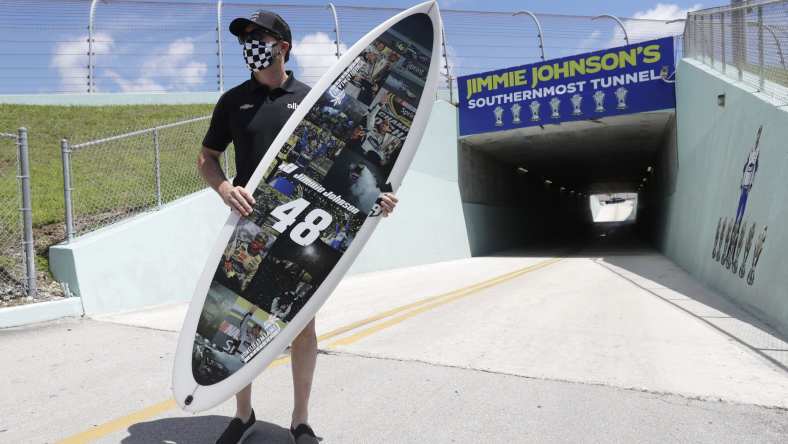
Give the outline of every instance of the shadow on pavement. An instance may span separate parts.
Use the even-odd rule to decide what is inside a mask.
[[[637,225],[631,222],[595,224],[584,237],[575,239],[574,243],[535,245],[531,247],[494,253],[488,256],[505,257],[517,256],[524,257],[546,257],[557,255],[572,258],[588,258],[635,285],[716,329],[732,339],[741,343],[782,369],[788,372],[788,340],[739,303],[704,285],[700,279],[692,276],[641,238]]]
[[[635,226],[630,224],[617,226],[611,225],[602,231],[603,237],[599,234],[579,255],[598,258],[597,262],[637,286],[714,328],[751,349],[784,370],[788,372],[788,338],[784,337],[741,304],[712,289],[708,288],[702,283],[700,278],[694,277],[638,237]],[[646,278],[651,284],[643,282]]]
[[[122,444],[153,444],[157,443],[178,444],[184,443],[193,444],[213,444],[229,423],[231,418],[224,416],[211,415],[209,416],[199,416],[168,418],[134,424],[128,430],[129,436],[122,440]],[[248,444],[257,444],[261,443],[274,444],[291,444],[289,430],[278,425],[258,420],[254,426],[254,430],[243,443]]]

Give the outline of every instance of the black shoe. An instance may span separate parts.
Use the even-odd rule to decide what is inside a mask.
[[[294,442],[297,444],[315,444],[319,443],[319,439],[316,436],[314,432],[307,424],[301,424],[296,427],[289,429]]]
[[[231,422],[216,442],[216,444],[237,444],[241,443],[256,422],[254,411],[252,410],[250,417],[247,423],[245,423],[239,418],[233,418]]]

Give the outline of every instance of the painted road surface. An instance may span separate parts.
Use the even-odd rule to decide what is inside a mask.
[[[662,256],[645,249],[622,251],[599,248],[561,258],[560,251],[478,258],[356,276],[346,279],[318,315],[320,348],[310,421],[327,442],[553,442],[787,442],[788,434],[788,381],[786,345],[757,327],[757,323],[696,282]],[[20,357],[13,365],[0,367],[0,442],[56,442],[149,443],[211,443],[220,434],[235,409],[232,401],[201,415],[186,414],[176,409],[169,387],[176,333],[185,311],[184,305],[163,307],[91,320],[70,320],[0,331],[0,355]],[[280,359],[255,382],[253,398],[258,424],[248,443],[287,443],[292,393],[289,360]]]

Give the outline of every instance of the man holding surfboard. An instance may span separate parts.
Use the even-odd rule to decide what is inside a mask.
[[[303,98],[308,94],[309,87],[294,78],[292,71],[284,70],[293,43],[289,25],[278,15],[269,11],[259,10],[249,18],[236,18],[230,25],[230,32],[237,36],[242,47],[245,60],[252,74],[250,79],[224,93],[215,106],[211,123],[198,158],[198,169],[205,180],[232,210],[243,216],[252,214],[253,197],[244,187],[271,144]],[[308,424],[308,404],[317,356],[317,342],[313,318],[291,344],[292,371],[294,388],[294,406],[290,430],[296,443],[317,443],[316,436]],[[256,421],[251,404],[251,383],[236,395],[236,410],[235,417],[216,443],[238,443]],[[232,183],[226,178],[220,165],[219,158],[230,142],[234,143],[237,174]],[[380,195],[380,206],[385,217],[393,210],[398,200],[390,192]]]

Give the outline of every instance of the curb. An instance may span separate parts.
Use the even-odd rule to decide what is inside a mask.
[[[61,300],[36,303],[0,309],[0,329],[5,328],[21,326],[41,322],[53,320],[65,317],[81,317],[83,313],[80,297],[73,297]]]

